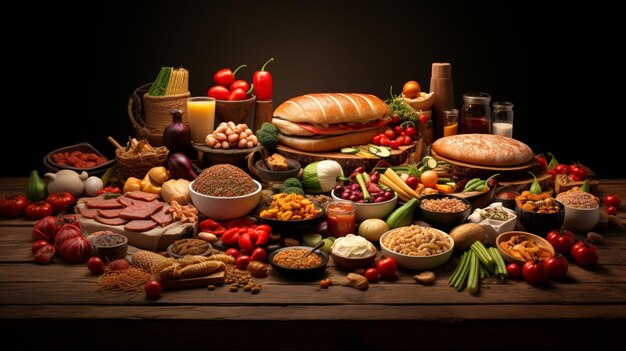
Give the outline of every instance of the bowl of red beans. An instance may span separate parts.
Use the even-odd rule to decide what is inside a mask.
[[[43,162],[48,171],[55,172],[65,169],[73,170],[79,173],[85,171],[92,175],[101,175],[116,162],[116,158],[109,159],[105,156],[89,143],[85,142],[57,149],[49,153],[44,157]]]

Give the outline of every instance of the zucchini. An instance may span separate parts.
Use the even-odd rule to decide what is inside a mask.
[[[389,216],[386,221],[387,224],[390,230],[401,227],[410,225],[413,220],[413,213],[415,209],[419,204],[419,200],[415,198],[411,198],[410,200],[400,207],[393,212]]]
[[[39,175],[38,170],[33,170],[30,175],[27,186],[27,199],[34,202],[39,201],[46,199],[47,194],[46,185],[43,179]]]
[[[360,150],[359,148],[351,147],[345,147],[340,149],[341,153],[348,154],[355,154],[359,152]]]
[[[370,145],[368,149],[368,151],[377,156],[383,158],[388,157],[392,154],[391,153],[390,149],[383,147],[378,146]]]

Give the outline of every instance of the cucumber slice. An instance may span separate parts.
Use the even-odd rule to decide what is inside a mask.
[[[429,169],[433,169],[437,167],[437,160],[434,158],[430,156],[425,156],[422,161],[424,165],[428,167]]]
[[[346,154],[355,154],[359,152],[360,150],[359,148],[351,147],[345,147],[340,150],[340,152]]]
[[[390,149],[383,147],[373,146],[369,146],[368,151],[377,156],[380,157],[385,158],[383,157],[388,157],[392,154],[391,153]]]

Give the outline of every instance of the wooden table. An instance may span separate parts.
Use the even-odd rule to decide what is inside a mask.
[[[541,349],[559,349],[565,345],[609,347],[604,343],[621,338],[621,327],[626,319],[626,235],[613,230],[603,230],[607,244],[599,246],[600,266],[585,270],[571,263],[567,280],[536,287],[512,279],[503,284],[490,279],[482,280],[478,297],[447,287],[447,278],[458,262],[457,257],[435,271],[439,278],[433,287],[414,284],[411,272],[402,271],[397,281],[382,281],[363,291],[341,286],[346,273],[329,266],[327,276],[336,284],[328,289],[321,289],[317,281],[306,283],[293,282],[275,275],[259,280],[263,285],[262,292],[255,295],[245,292],[229,292],[228,287],[219,287],[214,291],[199,289],[166,292],[156,301],[145,300],[143,295],[106,297],[96,292],[97,275],[91,275],[83,264],[69,265],[56,258],[54,264],[43,266],[33,263],[30,250],[32,222],[21,220],[0,220],[0,317],[9,323],[2,334],[19,339],[22,344],[81,345],[98,348],[161,346],[172,343],[180,347],[240,349],[251,346],[281,349],[307,348],[314,345],[339,349],[367,347],[388,348],[392,345],[410,348],[454,346],[472,349],[485,341],[486,347],[505,346],[510,349],[526,345]],[[601,192],[616,192],[626,200],[626,180],[601,180]],[[24,191],[26,179],[0,179],[0,193]],[[626,214],[622,211],[619,218],[626,221]]]

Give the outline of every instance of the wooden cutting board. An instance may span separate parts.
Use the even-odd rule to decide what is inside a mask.
[[[205,276],[185,279],[163,280],[160,282],[164,290],[172,290],[179,289],[196,288],[203,287],[205,288],[209,285],[223,285],[225,278],[225,271],[219,271]]]

